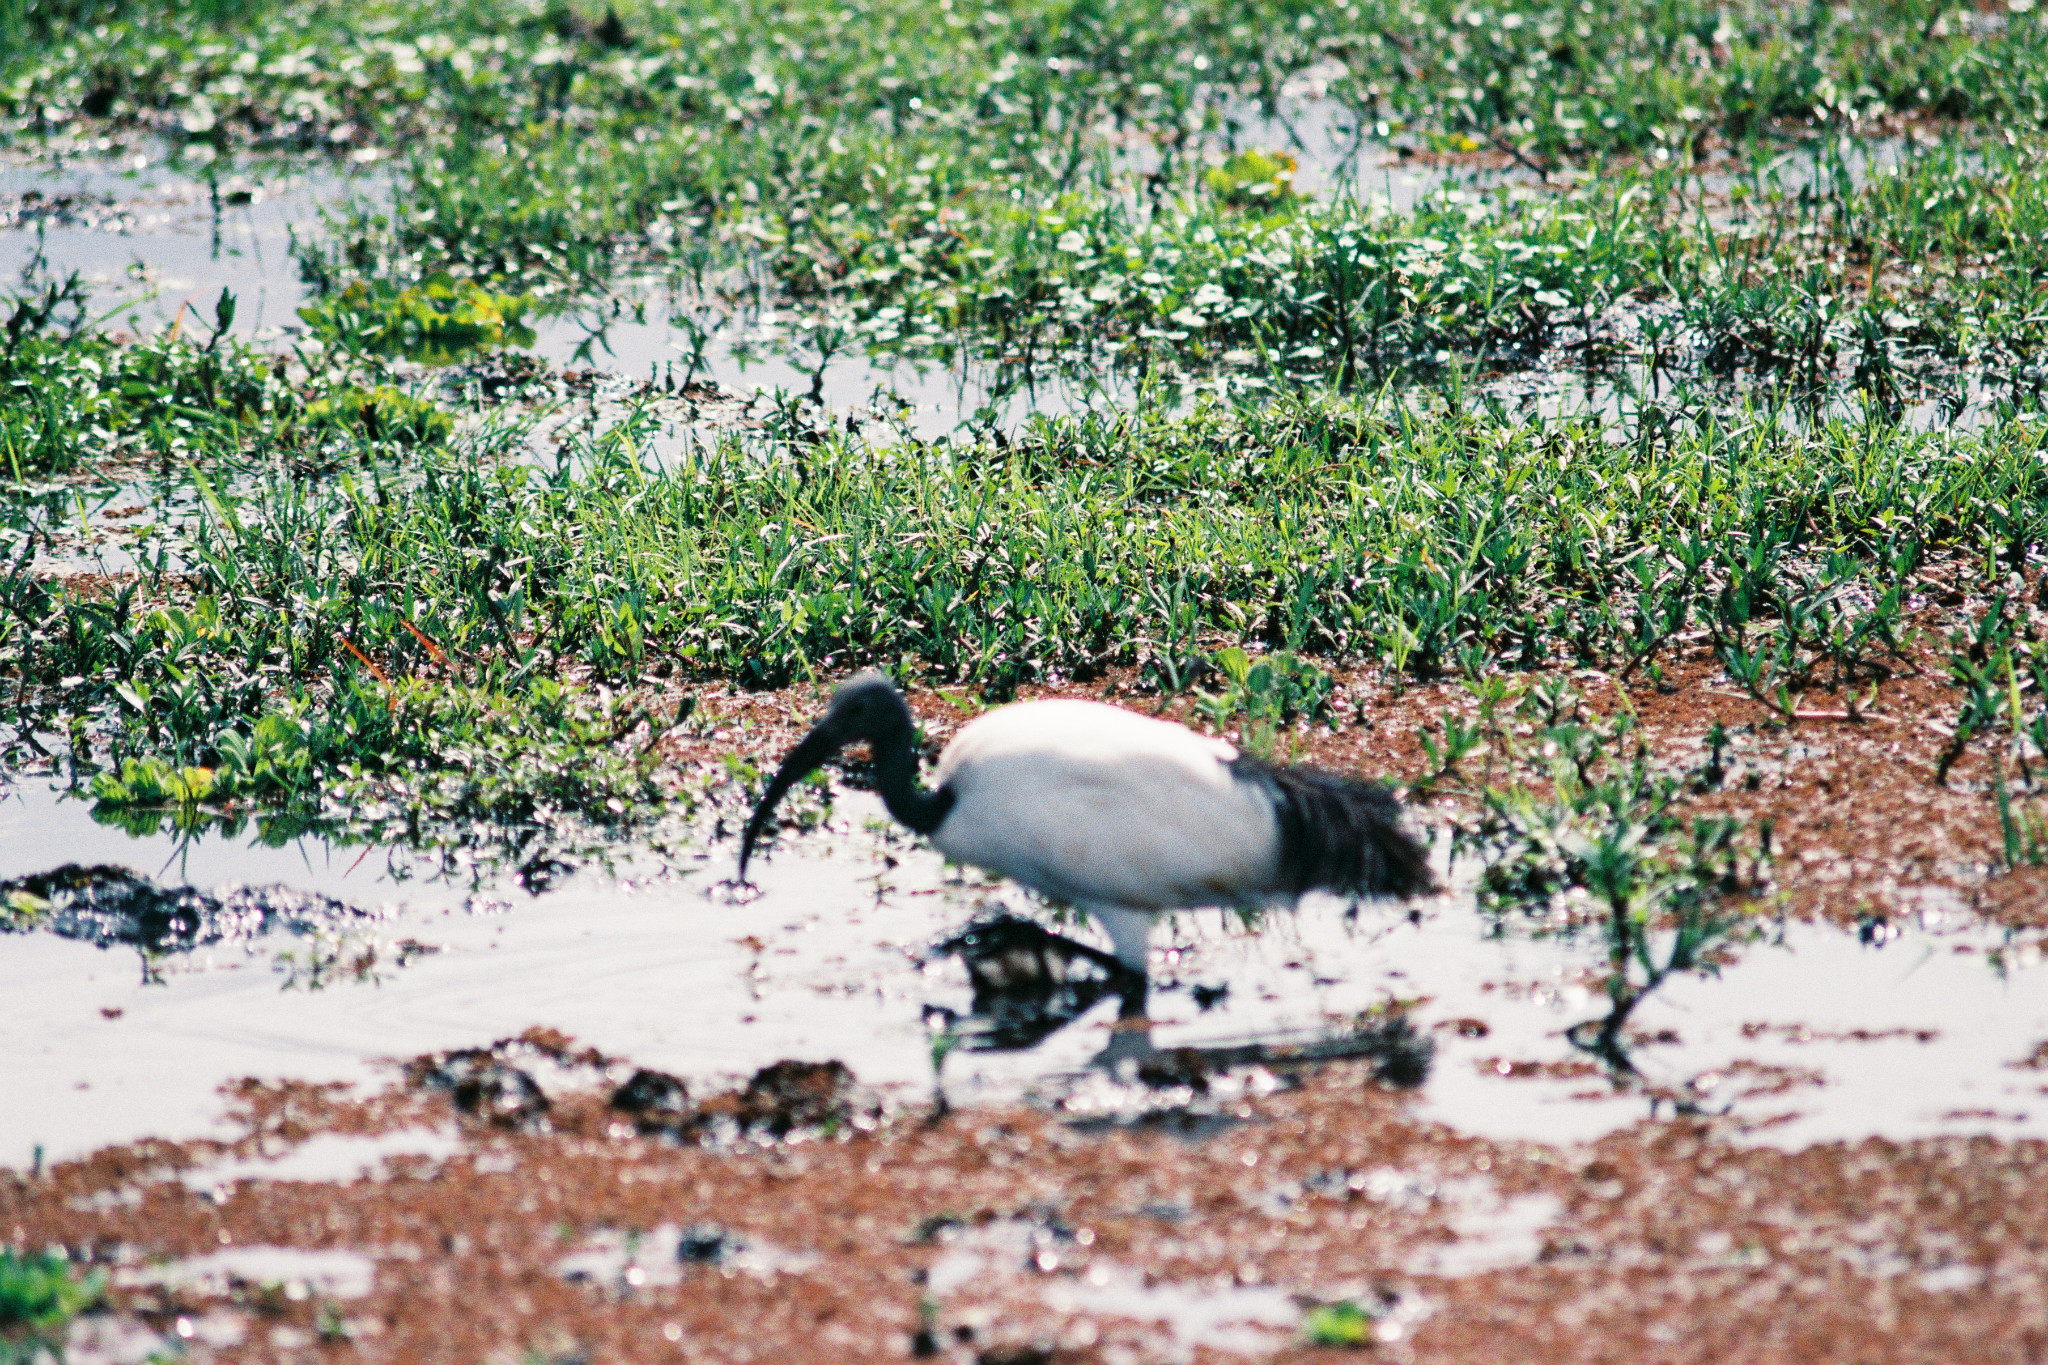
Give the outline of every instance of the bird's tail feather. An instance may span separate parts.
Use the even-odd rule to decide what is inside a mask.
[[[1305,767],[1272,765],[1241,756],[1232,764],[1238,780],[1260,783],[1273,799],[1281,835],[1280,890],[1295,895],[1322,889],[1341,895],[1416,895],[1438,890],[1425,847],[1401,826],[1401,805],[1386,787]]]

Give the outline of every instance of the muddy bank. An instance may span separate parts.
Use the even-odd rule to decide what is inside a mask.
[[[1590,669],[1515,673],[1509,683],[1522,692],[1565,683],[1582,696],[1587,716],[1633,715],[1652,764],[1673,771],[1713,769],[1714,783],[1688,803],[1689,814],[1730,817],[1771,829],[1775,905],[1793,916],[1845,925],[1910,918],[1930,905],[2021,928],[2048,925],[2048,875],[2037,862],[2008,867],[1992,785],[1991,741],[1981,736],[1944,767],[1963,700],[1939,653],[1913,648],[1894,663],[1895,675],[1850,688],[1813,691],[1791,722],[1734,685],[1708,648],[1675,649],[1658,677],[1622,678]],[[1539,772],[1517,772],[1483,748],[1434,782],[1425,736],[1441,745],[1445,718],[1471,723],[1479,716],[1472,688],[1462,681],[1389,683],[1377,669],[1336,670],[1335,724],[1299,723],[1279,738],[1289,757],[1424,788],[1414,819],[1437,830],[1470,816],[1474,788],[1517,776],[1544,790]],[[750,756],[782,753],[822,709],[825,688],[802,686],[771,693],[704,688],[699,729],[664,741],[664,749],[682,764],[707,764],[740,744]],[[1191,697],[1166,698],[1140,670],[1112,669],[1095,679],[1023,686],[1016,698],[1077,697],[1102,700],[1203,727]],[[908,696],[935,750],[974,713],[965,689],[910,689]],[[1726,737],[1718,748],[1710,742],[1717,726]]]
[[[582,870],[541,889],[420,883],[308,842],[294,879],[271,850],[254,856],[290,893],[254,917],[234,913],[235,850],[202,837],[152,876],[7,867],[18,929],[55,929],[62,896],[85,896],[75,932],[0,936],[15,1084],[40,1100],[1,1122],[0,1239],[22,1250],[55,1246],[107,1274],[106,1306],[73,1327],[73,1360],[136,1360],[175,1344],[197,1359],[846,1359],[1137,1361],[1285,1356],[1348,1337],[1393,1360],[2027,1360],[2048,1348],[2038,1190],[2048,1147],[2047,1004],[2025,870],[2003,871],[1979,754],[1933,783],[1955,697],[1923,676],[1884,682],[1859,718],[1778,723],[1698,669],[1626,692],[1656,761],[1698,767],[1719,723],[1724,774],[1698,807],[1778,823],[1771,885],[1711,957],[1649,992],[1619,1034],[1626,1070],[1582,1045],[1609,1007],[1603,944],[1582,927],[1486,917],[1470,899],[1477,866],[1451,863],[1452,894],[1413,910],[1318,901],[1255,925],[1199,914],[1161,930],[1148,1033],[1118,1026],[1115,984],[1091,929],[941,862],[882,823],[851,762],[830,807],[779,833],[751,891],[728,884],[731,842],[715,824],[631,868]],[[1347,677],[1364,714],[1289,739],[1299,755],[1432,788],[1415,813],[1445,856],[1474,771],[1429,782],[1420,735],[1468,706],[1462,686],[1387,688]],[[816,710],[808,689],[772,694],[701,692],[697,724],[664,749],[677,768],[779,754]],[[965,716],[947,695],[914,698],[935,743]],[[1055,690],[1156,705],[1126,676]],[[336,966],[313,990],[297,946],[324,934]],[[1595,714],[1621,704],[1617,683],[1577,679]],[[125,897],[194,914],[117,917]]]
[[[1093,1126],[1056,1107],[994,1107],[940,1114],[918,1105],[693,1143],[643,1134],[608,1082],[561,1089],[542,1128],[466,1113],[442,1089],[403,1086],[359,1099],[331,1088],[245,1085],[235,1095],[242,1134],[222,1144],[147,1143],[0,1179],[0,1226],[17,1245],[57,1245],[110,1273],[106,1310],[72,1328],[80,1347],[123,1336],[184,1343],[193,1360],[277,1360],[314,1348],[360,1359],[889,1359],[1120,1361],[1296,1357],[1312,1332],[1361,1320],[1377,1354],[1409,1361],[1777,1361],[2032,1360],[2048,1345],[2039,1226],[2048,1215],[2048,1146],[1980,1139],[1822,1143],[1793,1154],[1731,1143],[1715,1119],[1638,1124],[1589,1144],[1483,1142],[1418,1119],[1409,1093],[1373,1080],[1368,1065],[1337,1061],[1240,1089],[1227,1124],[1193,1137],[1169,1124]],[[454,1128],[460,1140],[437,1152],[394,1150],[352,1178],[262,1180],[263,1164],[338,1135],[396,1135]]]

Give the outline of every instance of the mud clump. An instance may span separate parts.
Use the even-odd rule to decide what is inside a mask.
[[[644,1068],[637,1071],[611,1095],[610,1105],[614,1109],[633,1116],[636,1128],[643,1135],[664,1134],[682,1139],[693,1132],[697,1117],[686,1083],[673,1076]]]
[[[712,1097],[699,1112],[707,1119],[730,1118],[744,1132],[781,1138],[798,1128],[835,1125],[852,1119],[857,1098],[853,1071],[837,1060],[813,1063],[786,1059],[763,1068],[735,1095]]]
[[[458,1049],[416,1058],[405,1066],[405,1077],[412,1086],[446,1092],[458,1111],[512,1131],[546,1131],[552,1103],[529,1068],[551,1068],[567,1080],[580,1072],[601,1077],[611,1065],[611,1060],[593,1048],[577,1048],[572,1037],[554,1029],[534,1028],[514,1037],[500,1039],[485,1048]]]
[[[348,920],[371,918],[366,912],[332,898],[279,886],[230,886],[213,895],[190,887],[166,888],[122,866],[66,864],[53,870],[0,882],[0,930],[15,932],[42,931],[104,947],[125,946],[152,952],[183,951],[282,930],[302,934]]]
[[[742,1088],[696,1101],[683,1079],[647,1068],[636,1068],[622,1084],[613,1084],[625,1066],[594,1049],[577,1047],[569,1036],[550,1029],[534,1029],[485,1047],[459,1049],[417,1057],[403,1068],[408,1085],[447,1094],[458,1112],[514,1132],[583,1131],[594,1119],[602,1131],[603,1114],[630,1116],[638,1133],[694,1144],[739,1137],[782,1139],[797,1129],[837,1127],[863,1114],[879,1115],[882,1106],[857,1085],[852,1071],[840,1061],[808,1062],[786,1059],[760,1069]]]
[[[1426,1080],[1434,1057],[1434,1042],[1416,1031],[1405,1015],[1397,1015],[1368,1033],[1362,1033],[1361,1041],[1368,1044],[1376,1079],[1385,1084],[1401,1088],[1416,1088]]]
[[[1140,1060],[1135,1073],[1138,1081],[1149,1088],[1162,1089],[1184,1086],[1199,1095],[1208,1093],[1210,1064],[1200,1050],[1195,1048],[1177,1048],[1159,1052]]]
[[[457,1110],[505,1129],[535,1132],[544,1128],[551,1103],[530,1074],[485,1049],[463,1049],[413,1063],[408,1078],[417,1086],[447,1092]]]
[[[863,1105],[853,1072],[839,1061],[809,1062],[785,1059],[759,1070],[743,1088],[692,1104],[686,1084],[671,1075],[644,1069],[635,1072],[610,1098],[611,1109],[632,1115],[637,1130],[644,1135],[664,1135],[682,1142],[701,1142],[725,1133],[781,1139],[800,1128],[831,1127],[851,1121]]]
[[[1069,1350],[1048,1344],[999,1345],[982,1351],[975,1356],[975,1365],[1082,1365],[1097,1358],[1091,1354]]]
[[[698,1224],[683,1230],[677,1241],[677,1261],[684,1264],[714,1264],[722,1260],[741,1244],[725,1229],[709,1224]]]

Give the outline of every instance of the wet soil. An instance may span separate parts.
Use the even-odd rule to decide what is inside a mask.
[[[183,951],[275,932],[307,933],[364,918],[363,912],[332,898],[298,892],[288,887],[232,887],[215,896],[191,887],[165,887],[127,868],[111,865],[82,866],[73,862],[47,872],[0,881],[0,932],[42,931],[103,947],[126,946],[148,953]]]
[[[1660,680],[1624,679],[1589,669],[1511,675],[1524,688],[1564,679],[1583,695],[1588,715],[1636,714],[1653,764],[1680,772],[1708,766],[1713,727],[1727,733],[1717,783],[1686,802],[1688,814],[1729,816],[1771,829],[1773,906],[1795,917],[1852,926],[1904,918],[1931,908],[2015,927],[2048,927],[2048,867],[2005,866],[1988,739],[1978,739],[1939,777],[1962,701],[1938,652],[1924,647],[1896,663],[1896,677],[1807,694],[1794,720],[1740,691],[1702,644],[1663,659]],[[1389,684],[1374,669],[1338,674],[1352,705],[1335,726],[1301,724],[1281,739],[1287,757],[1415,787],[1432,774],[1421,736],[1451,715],[1471,722],[1479,710],[1463,682]],[[786,752],[821,711],[826,689],[809,686],[756,694],[713,687],[699,691],[697,728],[663,741],[675,762],[711,769],[737,747],[758,760]],[[1202,726],[1188,699],[1163,699],[1133,671],[1118,669],[1090,682],[1024,686],[1018,700],[1063,696],[1104,700]],[[1424,827],[1469,818],[1473,788],[1517,776],[1542,789],[1540,774],[1491,763],[1482,752],[1432,788],[1414,818]],[[963,693],[915,688],[908,694],[934,752],[973,714]],[[856,750],[851,780],[861,780]]]
[[[142,1143],[0,1180],[0,1232],[19,1245],[59,1244],[114,1273],[106,1319],[189,1346],[189,1360],[591,1360],[893,1359],[1120,1361],[1323,1358],[1302,1343],[1304,1313],[1334,1301],[1367,1308],[1385,1359],[1431,1361],[2035,1361],[2047,1347],[2048,1145],[1960,1138],[1818,1144],[1792,1154],[1733,1143],[1711,1118],[1642,1123],[1581,1146],[1482,1142],[1418,1119],[1406,1093],[1373,1080],[1366,1065],[1338,1062],[1309,1069],[1233,1105],[1235,1123],[1194,1139],[1163,1125],[1080,1126],[1057,1110],[1009,1106],[938,1113],[914,1105],[860,1121],[695,1146],[641,1134],[606,1085],[561,1091],[543,1128],[506,1127],[430,1088],[400,1086],[359,1099],[337,1088],[243,1085],[234,1094],[244,1132],[225,1144]],[[455,1123],[461,1150],[439,1157],[394,1155],[374,1173],[337,1183],[241,1179],[209,1189],[189,1173],[224,1158],[281,1155],[318,1134],[395,1132]],[[323,1285],[275,1250],[352,1253],[374,1267],[367,1284]],[[250,1253],[241,1276],[179,1276],[177,1269],[231,1247]]]

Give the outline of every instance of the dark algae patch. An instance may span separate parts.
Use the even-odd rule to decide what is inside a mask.
[[[41,931],[106,947],[124,946],[152,953],[182,951],[279,932],[302,933],[343,928],[370,918],[362,911],[333,899],[280,886],[225,888],[216,895],[189,887],[166,888],[124,867],[67,864],[50,872],[0,881],[0,927],[13,932]]]

